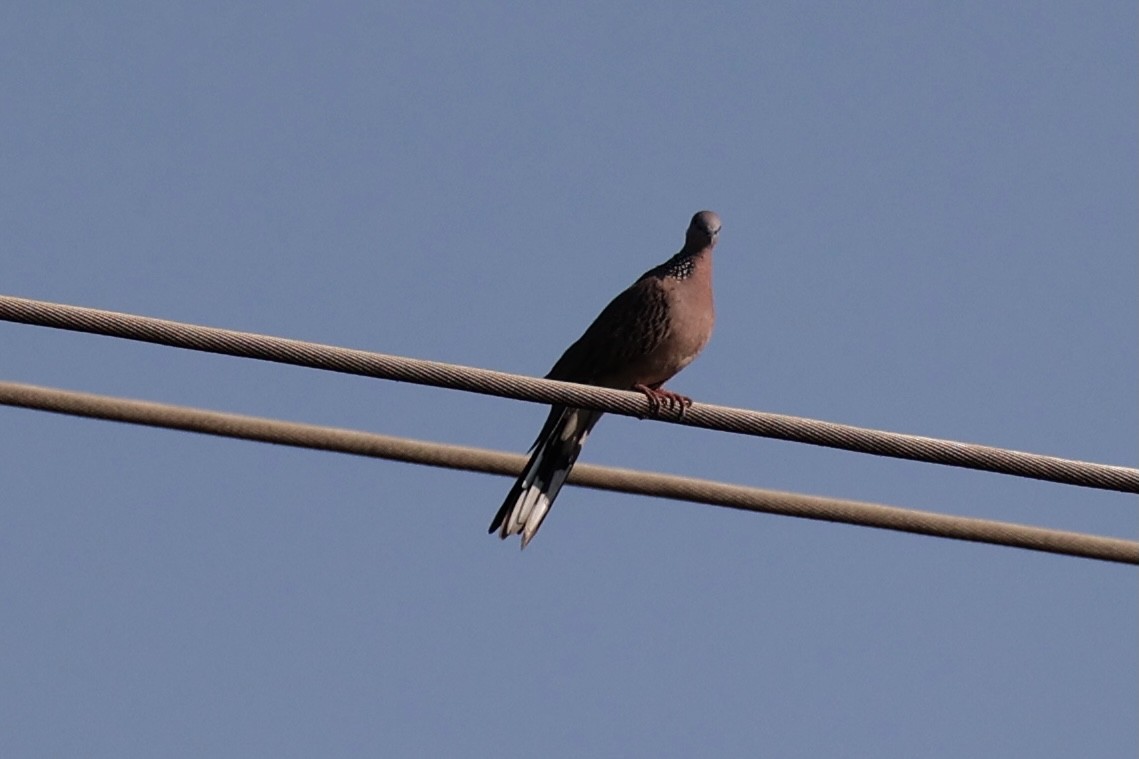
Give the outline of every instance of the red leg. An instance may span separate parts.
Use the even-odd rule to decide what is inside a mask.
[[[671,411],[674,407],[678,409],[678,416],[682,417],[686,408],[692,405],[692,401],[689,397],[658,387],[653,387],[642,384],[637,384],[632,389],[644,393],[650,405],[650,413],[655,416],[659,416],[662,407],[667,406]]]

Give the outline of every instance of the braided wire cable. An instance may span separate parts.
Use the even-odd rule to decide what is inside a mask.
[[[123,338],[175,347],[472,392],[541,403],[557,403],[630,416],[651,416],[650,404],[642,394],[528,377],[514,374],[237,331],[202,326],[128,314],[0,295],[0,320]],[[689,426],[790,441],[857,452],[985,471],[1085,487],[1139,494],[1139,469],[1068,459],[983,445],[858,427],[806,418],[699,403],[695,403],[679,418],[660,420]]]

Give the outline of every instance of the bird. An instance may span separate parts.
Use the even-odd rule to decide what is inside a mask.
[[[545,377],[550,379],[645,393],[652,415],[658,415],[664,405],[682,415],[692,399],[661,387],[700,354],[711,336],[715,320],[712,284],[712,256],[722,225],[716,212],[704,210],[692,216],[681,251],[642,275],[615,298],[600,313],[578,340],[568,347]],[[530,458],[493,519],[488,532],[498,532],[502,539],[521,532],[521,548],[525,548],[537,533],[592,429],[602,415],[600,411],[553,405],[531,450]]]

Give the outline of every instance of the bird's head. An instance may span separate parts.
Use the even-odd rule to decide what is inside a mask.
[[[720,217],[713,211],[705,210],[697,213],[693,216],[686,234],[686,242],[690,245],[694,245],[700,248],[711,247],[716,243],[721,226]]]

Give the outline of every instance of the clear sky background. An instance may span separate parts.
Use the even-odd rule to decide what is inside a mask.
[[[698,400],[1130,466],[1139,460],[1139,57],[1134,0],[1083,2],[574,4],[364,3],[4,3],[0,15],[0,292],[540,376],[616,292],[679,248],[691,213],[710,207],[724,218],[716,260],[717,329],[705,354],[669,386]],[[525,553],[485,532],[510,483],[500,478],[0,408],[0,756],[436,756],[1133,757],[1139,749],[1139,584],[1134,567],[569,488]],[[0,378],[523,452],[546,414],[541,406],[0,323]],[[1126,496],[607,416],[581,460],[1137,539],[1136,498]]]

